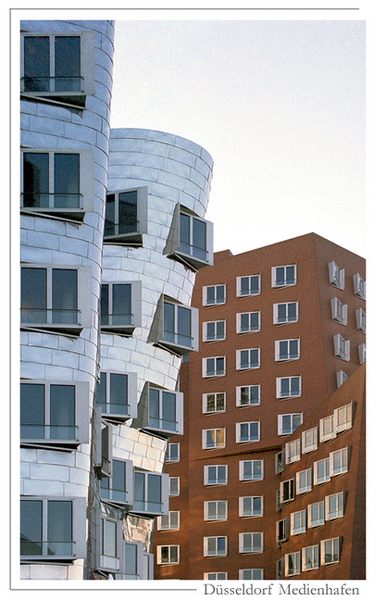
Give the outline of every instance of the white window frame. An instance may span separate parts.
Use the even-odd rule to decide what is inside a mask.
[[[340,518],[344,516],[344,510],[345,494],[343,491],[325,496],[325,519],[326,521],[335,519]],[[331,504],[333,504],[334,508],[331,507]]]
[[[161,566],[164,565],[174,565],[179,564],[180,558],[180,546],[175,544],[169,545],[157,545],[157,564]],[[168,549],[168,560],[162,560],[162,549],[166,548]],[[176,557],[172,557],[172,549],[175,549]]]
[[[273,324],[278,325],[284,325],[292,323],[298,322],[299,316],[299,301],[291,301],[289,302],[285,302],[277,303],[273,304]],[[296,306],[296,319],[289,319],[288,314],[289,305],[293,305],[294,303]],[[286,306],[286,320],[280,320],[279,318],[279,306]]]
[[[171,531],[171,530],[175,531],[180,529],[180,510],[171,510],[167,514],[157,517],[157,530],[160,531]]]
[[[281,504],[289,502],[294,500],[295,498],[295,482],[294,478],[289,478],[291,479],[285,480],[280,482],[280,502]]]
[[[335,261],[328,262],[329,282],[330,284],[339,289],[344,290],[345,284],[345,269],[339,268]]]
[[[287,265],[283,265],[275,266],[271,268],[271,288],[279,288],[288,287],[296,285],[297,281],[297,264],[289,264]],[[277,269],[284,269],[284,283],[282,284],[278,283],[277,278]],[[288,268],[294,269],[294,282],[287,282],[288,277],[287,272]]]
[[[301,565],[300,550],[295,552],[285,554],[284,558],[285,566],[285,576],[288,577],[299,575],[301,571]],[[292,557],[293,565],[292,569],[290,569],[290,557]]]
[[[331,310],[331,318],[336,321],[342,325],[346,326],[348,317],[348,305],[343,303],[336,296],[330,300]]]
[[[319,441],[324,442],[336,438],[336,430],[334,416],[333,414],[320,419],[319,424]]]
[[[226,285],[227,284],[224,283],[220,284],[216,284],[205,286],[203,288],[203,306],[214,306],[221,305],[226,303]],[[208,302],[208,290],[209,288],[213,288],[215,289],[214,296],[214,302]],[[217,300],[218,292],[218,288],[224,288],[224,299],[223,301],[219,301]]]
[[[302,453],[305,454],[317,450],[318,446],[318,427],[314,427],[303,431],[301,435],[302,437]]]
[[[359,364],[362,364],[366,362],[366,344],[364,343],[358,345],[358,360]]]
[[[203,342],[212,342],[221,341],[226,339],[226,319],[211,321],[207,321],[202,323],[203,335]],[[208,336],[208,325],[214,325],[215,332],[213,337]],[[223,334],[219,334],[217,330],[218,330],[220,322],[223,326]]]
[[[211,428],[202,430],[202,448],[208,450],[216,449],[221,448],[226,448],[226,428],[217,427],[219,428]],[[207,435],[210,431],[214,434],[213,441],[213,445],[208,445],[208,439]]]
[[[222,557],[227,556],[228,547],[227,540],[227,536],[205,536],[203,539],[203,557]],[[219,541],[223,539],[225,542],[224,551],[219,552]],[[214,542],[215,547],[213,551],[208,547],[211,545],[211,542]]]
[[[292,375],[294,376],[280,377],[276,377],[276,399],[285,399],[290,398],[301,397],[302,393],[302,375]],[[297,379],[299,380],[299,391],[295,393],[292,393],[292,382]],[[282,387],[282,382],[285,380],[289,380],[289,390],[288,394],[283,392]]]
[[[165,463],[176,463],[180,461],[180,442],[168,442],[167,445],[165,456]],[[172,448],[176,450],[176,453],[175,453],[171,451]],[[172,457],[176,455],[176,458]]]
[[[336,382],[337,388],[341,386],[348,378],[348,375],[342,370],[340,370],[336,372]]]
[[[173,497],[181,495],[180,494],[180,477],[178,476],[169,476],[169,497]],[[175,485],[176,490],[175,493],[171,493],[172,491],[172,480]]]
[[[348,430],[352,428],[353,420],[353,404],[351,401],[350,403],[342,406],[335,409],[333,414],[334,418],[335,430],[338,433]]]
[[[203,414],[210,414],[221,413],[226,412],[226,392],[211,392],[209,393],[204,393],[202,396],[202,410]],[[214,410],[208,410],[208,401],[213,398],[215,406]],[[218,408],[218,402],[223,402],[223,408]]]
[[[228,484],[228,465],[224,464],[213,464],[209,465],[204,465],[204,485],[211,486],[220,486]],[[209,480],[209,469],[216,469],[216,482],[210,482]],[[225,473],[225,480],[220,482],[219,481],[219,468],[224,469]]]
[[[300,438],[287,442],[285,445],[285,463],[290,464],[299,461],[301,457],[301,451]]]
[[[313,481],[314,485],[319,485],[324,483],[330,481],[331,477],[330,472],[330,460],[328,456],[326,458],[315,461],[313,465],[314,474]],[[319,465],[323,468],[321,476],[318,474],[318,470]]]
[[[239,481],[262,481],[264,478],[264,459],[249,459],[247,460],[239,460]],[[253,474],[254,470],[253,463],[260,463],[260,477],[254,477]],[[251,463],[251,473],[252,473],[251,477],[245,477],[245,467],[246,463]]]
[[[236,407],[256,406],[260,405],[261,399],[261,389],[260,384],[251,384],[253,385],[236,386]],[[257,402],[251,402],[251,391],[253,387],[253,389],[257,388],[258,393]],[[242,404],[242,390],[248,390],[248,402]]]
[[[241,443],[260,442],[260,421],[248,421],[246,422],[235,423],[236,429],[236,443]],[[248,439],[241,439],[241,431],[243,427],[247,426],[248,434]],[[257,424],[257,437],[253,439],[251,432],[251,427]]]
[[[288,540],[289,536],[289,517],[286,517],[277,521],[276,522],[276,543],[280,545],[281,544]]]
[[[207,572],[203,573],[203,580],[227,580],[228,578],[228,572],[222,571],[220,572]]]
[[[309,492],[312,490],[312,468],[310,467],[297,472],[295,476],[296,482],[296,494],[300,495],[301,494]],[[302,481],[303,478],[306,481]]]
[[[302,571],[306,572],[312,570],[319,569],[319,544],[307,546],[302,548]],[[307,551],[310,551],[311,555],[309,562],[307,560]],[[310,564],[310,566],[307,565]]]
[[[208,500],[204,502],[204,521],[226,521],[228,518],[228,500]],[[209,505],[214,505],[214,516],[210,516]],[[224,508],[224,511],[221,511],[220,508],[221,504]]]
[[[261,273],[258,274],[238,276],[236,280],[236,293],[237,297],[248,297],[253,296],[260,295],[261,291]],[[242,293],[241,285],[243,279],[249,279],[248,289],[248,293]],[[258,291],[251,291],[252,287],[251,282],[252,278],[257,278],[258,284]]]
[[[239,535],[239,554],[261,554],[264,550],[264,536],[263,532],[240,532]],[[249,536],[250,541],[250,549],[246,549],[249,547],[246,543],[246,536]],[[255,537],[258,541],[255,545]]]
[[[300,359],[300,338],[293,338],[290,339],[275,340],[275,361],[280,362],[288,362]],[[290,356],[290,348],[291,342],[297,342],[297,352],[295,356]],[[280,348],[283,343],[286,343],[287,347],[287,352],[285,356],[281,358],[280,352]]]
[[[359,273],[357,273],[353,275],[353,290],[354,294],[361,298],[365,300],[366,298],[366,282],[361,276]]]
[[[239,496],[239,517],[250,518],[255,518],[262,517],[264,513],[264,497],[260,495],[261,496]],[[257,514],[253,512],[253,503],[255,498],[260,499],[260,510]],[[244,501],[249,499],[251,506],[251,510],[246,513],[244,509]]]
[[[334,352],[335,357],[339,358],[347,362],[351,361],[350,360],[350,340],[345,340],[341,334],[338,333],[333,336]]]
[[[225,376],[226,372],[226,356],[225,355],[221,356],[214,356],[206,357],[202,358],[202,377],[205,378],[221,377]],[[214,361],[214,371],[209,373],[208,370],[208,361]],[[223,362],[223,368],[217,364],[221,359]]]
[[[260,368],[260,347],[253,347],[255,348],[236,349],[236,370],[244,370],[242,371],[256,369]],[[248,360],[247,361],[247,366],[243,366],[242,361],[242,353],[247,353]],[[257,364],[252,363],[252,357],[251,359],[252,352],[257,352]]]
[[[340,562],[340,553],[341,549],[340,538],[339,536],[323,540],[320,542],[321,548],[321,565],[325,565],[334,564]],[[327,554],[326,550],[327,544],[331,544],[332,548],[333,556],[332,554],[333,560],[326,561],[326,554]],[[334,558],[337,553],[337,559]]]
[[[275,474],[279,474],[279,473],[283,472],[284,468],[284,452],[282,451],[278,451],[280,452],[275,453]]]
[[[331,477],[343,474],[348,472],[349,466],[349,449],[346,445],[346,447],[333,451],[329,454],[330,468],[330,475]],[[338,465],[334,465],[336,459],[338,460]]]
[[[259,332],[261,328],[261,310],[254,310],[256,311],[251,311],[239,313],[236,313],[236,333],[241,334],[245,334],[255,332]],[[258,315],[257,320],[258,320],[257,327],[253,328],[251,321],[252,315],[256,315],[254,314]],[[242,319],[246,314],[247,316],[248,325],[247,329],[243,328],[241,323]]]
[[[290,515],[290,535],[298,535],[306,531],[306,508],[298,511],[292,512]]]
[[[325,510],[324,499],[316,502],[309,504],[307,508],[307,524],[308,528],[318,527],[325,524]],[[312,514],[315,508],[317,515],[316,519]]]
[[[262,568],[247,568],[245,569],[239,569],[239,575],[238,579],[241,580],[263,580],[264,578],[264,569]],[[245,576],[248,575],[250,576]]]
[[[287,413],[283,414],[279,414],[278,417],[278,435],[290,435],[302,424],[303,420],[303,413]],[[291,425],[291,431],[283,431],[283,421],[285,417],[290,417]],[[300,423],[295,427],[293,426],[293,422],[295,417],[300,417]]]
[[[357,329],[362,332],[366,334],[366,312],[360,307],[356,309],[355,308],[356,325]]]

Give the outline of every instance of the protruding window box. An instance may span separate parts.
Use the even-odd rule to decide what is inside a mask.
[[[122,507],[127,507],[132,505],[133,501],[132,492],[133,488],[132,484],[133,472],[133,465],[131,461],[126,461],[114,459],[113,458],[112,463],[111,476],[102,475],[100,482],[100,496],[102,500],[108,503]]]
[[[107,517],[100,519],[99,525],[96,529],[96,569],[103,574],[115,574],[121,569],[122,563],[122,549],[123,545],[122,534],[122,527],[121,522],[119,522],[113,518],[109,518]]]
[[[132,541],[128,542],[123,542],[122,570],[112,576],[116,580],[137,580],[148,579],[145,572],[146,570],[147,557],[144,552],[144,547],[141,542]]]
[[[175,210],[171,227],[164,254],[172,257],[194,270],[213,264],[213,224],[203,219],[189,209],[177,204]]]
[[[166,437],[179,434],[183,434],[183,393],[161,388],[151,383],[147,382],[144,387],[139,404],[139,413],[138,422],[134,425],[143,429]]]
[[[148,342],[152,342],[157,346],[164,348],[178,355],[182,355],[198,349],[198,309],[186,306],[167,296],[161,295],[151,329]]]
[[[107,193],[106,200],[106,209],[104,233],[104,243],[109,244],[139,247],[143,245],[143,234],[147,232],[148,211],[147,210],[147,186],[138,188],[121,190]]]
[[[94,466],[98,473],[99,477],[106,476],[111,476],[112,470],[112,451],[113,425],[110,424],[102,419],[101,414],[101,407],[96,407],[94,412],[95,416],[94,423],[95,448],[94,461]]]
[[[169,508],[169,476],[164,473],[156,473],[134,469],[134,500],[131,512],[138,514],[149,516],[156,516],[167,515]]]
[[[100,372],[100,380],[96,387],[96,406],[100,407],[103,418],[115,422],[123,422],[129,419],[137,417],[137,373],[130,373],[110,372]]]
[[[35,381],[22,381],[20,387],[20,420],[21,424],[20,441],[22,446],[54,447],[66,449],[76,448],[82,443],[87,443],[89,438],[88,391],[88,383],[84,382],[71,383],[57,382]]]
[[[141,306],[141,282],[136,281],[134,282],[118,282],[102,283],[101,290],[101,329],[102,333],[106,333],[117,334],[123,336],[131,336],[136,326],[141,326],[142,319]]]

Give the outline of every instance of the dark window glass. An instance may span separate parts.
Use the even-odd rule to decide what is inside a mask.
[[[201,220],[193,218],[193,254],[194,256],[203,260],[207,260],[206,245],[206,223]]]
[[[137,559],[137,546],[134,544],[125,544],[125,574],[131,576],[137,576],[138,572]]]
[[[294,284],[295,282],[295,267],[293,264],[292,266],[288,266],[286,269],[286,283],[289,284]]]
[[[178,331],[177,329],[178,337],[178,344],[189,347],[192,345],[191,332],[191,312],[189,308],[179,306],[177,307],[178,317]]]
[[[105,426],[102,430],[101,436],[102,456],[102,466],[105,470],[111,461],[109,447],[110,449],[109,442],[110,435],[109,428]]]
[[[123,192],[119,194],[119,233],[134,233],[138,231],[137,208],[137,191],[131,191],[127,192]]]
[[[21,520],[20,529],[21,551],[21,555],[37,555],[39,556],[43,554],[42,523],[42,502],[38,500],[34,501],[25,501],[21,500]]]
[[[30,268],[21,268],[21,321],[25,323],[47,323],[47,299],[46,295],[47,285],[47,273],[46,269]]]
[[[127,413],[128,409],[128,384],[127,375],[123,374],[110,373],[110,412],[117,414],[123,414]]]
[[[250,331],[250,317],[249,313],[242,313],[240,316],[240,331],[242,332],[246,332]]]
[[[215,291],[215,287],[213,286],[211,286],[206,288],[206,304],[214,304],[216,300]]]
[[[71,385],[55,385],[50,385],[50,438],[55,439],[72,440],[76,439],[75,416],[75,386]]]
[[[112,477],[112,498],[117,501],[123,502],[126,501],[126,463],[122,461],[117,460],[113,460]]]
[[[103,523],[103,527],[102,529],[103,533],[102,546],[102,551],[103,555],[113,557],[115,558],[117,553],[117,530],[116,523],[112,521],[106,520]]]
[[[101,325],[105,325],[109,324],[109,286],[106,284],[102,284],[101,289]]]
[[[149,392],[149,424],[156,427],[160,427],[160,391],[150,387]]]
[[[225,297],[225,290],[224,286],[221,285],[216,287],[217,293],[217,303],[224,303]]]
[[[163,392],[162,397],[162,417],[163,427],[168,430],[176,430],[176,397],[174,393],[168,392]]]
[[[142,510],[146,508],[145,497],[145,474],[141,472],[136,471],[134,481],[134,495],[135,503],[137,508]]]
[[[72,502],[68,501],[48,501],[47,506],[48,547],[47,551],[49,555],[69,555],[73,554],[72,532]]]
[[[48,153],[23,153],[23,188],[22,203],[24,207],[49,207],[49,157]]]
[[[24,91],[49,91],[50,87],[50,76],[49,37],[29,36],[24,36]]]
[[[113,293],[112,302],[112,324],[117,325],[128,325],[132,323],[131,302],[131,284],[112,284],[112,295]]]
[[[106,205],[105,220],[104,235],[109,236],[114,235],[115,231],[115,194],[108,194],[106,198]]]
[[[101,405],[106,405],[106,382],[107,376],[105,372],[101,372],[100,375],[100,381],[97,383],[96,388],[96,404]]]
[[[42,384],[26,384],[22,383],[20,387],[21,413],[21,439],[44,439],[45,437],[44,425],[45,419],[45,386]]]
[[[207,323],[207,340],[215,340],[216,338],[216,323],[212,322],[208,322],[210,323]]]
[[[159,511],[161,506],[161,477],[158,475],[149,474],[148,477],[148,491],[147,498],[148,496],[149,509],[152,510]]]
[[[77,271],[73,269],[53,269],[52,274],[52,319],[53,323],[68,324],[78,324],[78,302],[77,275]]]
[[[80,37],[74,36],[55,36],[55,91],[81,91],[80,62]]]
[[[285,268],[283,267],[277,267],[276,270],[276,285],[285,285]]]
[[[180,216],[180,236],[181,250],[186,253],[190,254],[189,249],[190,251],[190,218],[188,215],[181,213]]]
[[[54,158],[54,208],[80,208],[80,158],[79,154],[55,153]]]
[[[288,320],[291,321],[295,321],[297,317],[297,306],[295,302],[293,303],[289,303],[288,306]]]
[[[175,343],[175,305],[165,302],[164,305],[164,336],[165,340],[170,342]]]

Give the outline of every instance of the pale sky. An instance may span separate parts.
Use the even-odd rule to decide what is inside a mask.
[[[128,21],[116,20],[114,79],[111,126],[116,127],[150,128],[177,134],[203,146],[214,158],[214,174],[207,218],[215,223],[214,250],[230,248],[234,254],[313,231],[365,257],[365,22],[360,20],[198,21]]]

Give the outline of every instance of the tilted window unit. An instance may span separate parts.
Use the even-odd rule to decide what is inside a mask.
[[[177,202],[175,209],[168,239],[163,253],[181,262],[191,269],[196,270],[209,265],[213,265],[213,224],[199,216],[188,208],[178,203]]]
[[[309,429],[302,432],[302,452],[303,454],[311,452],[318,448],[318,427],[313,428]]]
[[[228,500],[209,500],[204,502],[204,521],[223,521],[227,520],[228,516]]]
[[[161,295],[153,321],[149,336],[148,341],[175,354],[180,356],[184,354],[198,349],[198,309],[184,305],[172,298],[165,295]]]
[[[180,524],[180,511],[170,511],[165,515],[157,517],[157,527],[158,531],[179,530]]]
[[[260,311],[251,311],[253,312],[237,313],[236,318],[236,332],[242,334],[256,332],[260,331]]]
[[[261,517],[263,514],[263,496],[243,496],[239,498],[239,517]]]
[[[259,442],[260,440],[260,421],[250,421],[248,422],[236,423],[236,443]]]
[[[366,312],[361,308],[357,308],[355,311],[356,322],[356,326],[358,330],[364,333],[366,333]]]
[[[350,360],[350,340],[346,340],[338,333],[333,336],[334,352],[335,356],[347,362],[351,361]]]
[[[168,500],[169,496],[169,476],[164,473],[157,473],[145,471],[135,468],[134,471],[134,499],[131,512],[138,514],[150,516],[159,516],[167,514],[169,509],[169,504]]]
[[[307,509],[308,517],[307,524],[309,528],[322,526],[325,522],[325,507],[324,500],[322,500],[308,505]]]
[[[243,532],[239,534],[239,553],[262,553],[264,548],[263,545],[263,532]]]
[[[252,460],[239,460],[239,481],[260,481],[264,479],[264,459],[254,459]]]
[[[300,339],[288,339],[284,340],[275,340],[275,361],[291,361],[296,360],[300,358]]]
[[[137,373],[127,373],[108,371],[101,371],[99,381],[96,386],[96,405],[101,407],[102,417],[117,422],[123,422],[129,419],[137,417]]]
[[[142,323],[142,292],[142,285],[140,281],[136,281],[130,282],[123,281],[117,282],[101,283],[101,333],[115,334],[127,337],[132,335],[135,327],[140,327]]]
[[[225,320],[221,320],[217,321],[211,321],[203,323],[203,341],[209,342],[216,341],[224,340],[226,335],[226,324]]]
[[[365,300],[366,298],[366,282],[362,276],[358,273],[357,273],[353,275],[353,290],[354,294],[361,298]]]
[[[325,539],[320,542],[321,550],[321,565],[327,565],[339,562],[340,561],[341,543],[341,537],[334,537],[336,538]]]
[[[207,536],[203,538],[203,557],[216,557],[227,556],[227,536]]]
[[[179,462],[180,458],[180,443],[178,442],[168,442],[165,457],[165,461],[166,463],[173,462]]]
[[[302,571],[308,571],[320,568],[319,567],[319,544],[308,546],[302,548]]]
[[[226,444],[226,428],[215,428],[213,429],[208,429],[202,430],[202,449],[209,449],[224,448]]]
[[[146,382],[143,389],[138,407],[138,418],[134,424],[137,427],[166,437],[178,434],[182,435],[183,431],[183,394],[180,392],[168,390],[155,385],[149,382]]]
[[[251,348],[243,349],[236,350],[236,370],[246,370],[251,369],[260,368],[260,348],[259,347],[255,348]]]
[[[215,392],[203,394],[202,398],[203,402],[203,414],[209,414],[221,412],[225,412],[226,408],[226,396],[225,392]]]
[[[345,284],[345,269],[341,268],[333,261],[328,263],[328,267],[329,283],[335,287],[339,289],[344,290]]]
[[[228,482],[228,465],[204,465],[204,485],[226,485]]]
[[[133,484],[133,463],[129,460],[124,460],[112,459],[111,475],[106,475],[102,474],[100,482],[100,496],[103,501],[120,506],[127,507],[133,505]]]
[[[301,375],[295,375],[297,376],[279,377],[276,378],[276,399],[283,399],[297,397],[301,396]]]
[[[207,357],[202,359],[202,377],[208,378],[211,377],[217,377],[224,376],[226,371],[226,356],[213,356],[211,357]]]
[[[300,574],[301,566],[300,551],[291,553],[285,554],[284,558],[284,562],[285,566],[284,571],[285,576],[288,577]]]
[[[148,211],[148,192],[147,187],[141,187],[137,188],[121,190],[112,192],[108,191],[106,197],[106,209],[104,229],[104,243],[108,244],[139,247],[143,245],[143,235],[147,233]]]
[[[341,324],[345,326],[347,325],[348,311],[348,305],[342,303],[336,296],[330,300],[331,312],[331,318]]]

